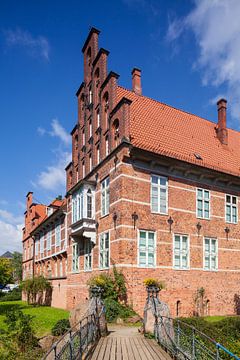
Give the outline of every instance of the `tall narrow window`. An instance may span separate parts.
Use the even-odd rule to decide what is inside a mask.
[[[92,270],[92,244],[90,240],[85,240],[84,247],[84,269],[85,271],[89,271]]]
[[[35,243],[35,255],[38,256],[39,240],[36,240]]]
[[[119,129],[119,120],[117,119],[115,119],[113,123],[113,134],[115,145],[115,147],[119,145],[120,138]]]
[[[104,112],[105,124],[105,128],[108,129],[108,117],[109,101],[109,96],[107,91],[104,95],[103,99],[104,101],[103,100],[104,104]]]
[[[72,196],[72,221],[74,224],[77,220],[77,196],[76,194]]]
[[[72,271],[74,272],[78,272],[79,268],[79,248],[78,243],[74,243],[72,246]]]
[[[106,155],[106,157],[109,153],[109,141],[108,136],[106,136],[105,141]]]
[[[188,269],[189,267],[189,245],[188,236],[186,235],[174,235],[174,268],[179,269]]]
[[[167,214],[168,208],[168,180],[167,178],[162,176],[152,175],[151,178],[151,208],[152,212],[162,213],[163,214]]]
[[[109,238],[109,232],[106,232],[100,235],[100,262],[99,264],[101,269],[108,268],[109,266],[109,245],[110,247]]]
[[[87,218],[92,218],[92,193],[90,188],[87,193]]]
[[[83,128],[82,135],[82,143],[84,147],[85,145],[85,131]]]
[[[55,244],[56,246],[60,246],[61,236],[61,226],[60,222],[56,224],[55,231]]]
[[[82,176],[84,179],[85,175],[85,163],[86,162],[82,161]]]
[[[97,149],[97,164],[99,164],[100,160],[100,147],[98,144]]]
[[[145,231],[141,230],[139,231],[138,248],[138,257],[139,261],[138,262],[140,267],[154,267],[156,263],[156,247],[155,232],[149,231]]]
[[[201,189],[197,189],[197,217],[200,218],[209,219],[210,217],[210,192],[207,190]]]
[[[92,86],[91,88],[90,86],[89,91],[89,104],[92,104],[93,100]]]
[[[59,266],[59,276],[62,277],[63,275],[63,268],[62,259],[60,259]]]
[[[97,114],[97,128],[101,127],[100,126],[100,113],[98,109]]]
[[[92,169],[92,156],[93,155],[89,154],[89,170],[91,173]]]
[[[225,202],[225,214],[226,222],[236,224],[238,221],[237,202],[237,197],[235,196],[230,195],[226,195]]]
[[[108,176],[107,178],[102,181],[101,186],[101,213],[103,217],[109,213],[110,195],[110,181]]]
[[[89,136],[91,139],[92,135],[92,121],[90,118],[89,125]]]
[[[205,238],[204,241],[204,269],[207,270],[213,270],[211,271],[217,270],[218,266],[218,257],[217,252],[218,254],[217,244],[217,240],[212,238]]]
[[[47,250],[51,250],[51,227],[49,227],[47,234]]]
[[[58,264],[56,259],[55,264],[55,277],[58,277]]]
[[[41,234],[40,239],[40,253],[42,254],[44,251],[44,236],[45,235]]]

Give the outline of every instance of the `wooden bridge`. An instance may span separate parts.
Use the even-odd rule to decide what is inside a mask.
[[[90,359],[93,360],[168,360],[172,359],[155,341],[151,339],[147,339],[137,331],[139,330],[135,327],[115,326],[113,327],[109,327],[109,336],[100,338],[100,339]]]

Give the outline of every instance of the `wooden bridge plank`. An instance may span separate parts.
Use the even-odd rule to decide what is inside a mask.
[[[109,359],[111,360],[115,360],[116,358],[116,354],[117,338],[115,337],[113,337],[112,340],[111,352],[110,357]]]
[[[122,356],[121,343],[122,338],[117,337],[117,341],[116,356],[116,360],[122,360]]]
[[[122,355],[122,359],[124,360],[127,359],[125,360],[130,360],[132,359],[128,357],[128,353],[126,345],[126,339],[124,338],[121,339]]]
[[[110,359],[111,351],[112,343],[113,339],[112,338],[108,338],[106,339],[107,343],[105,354],[105,355],[104,359],[108,360]]]

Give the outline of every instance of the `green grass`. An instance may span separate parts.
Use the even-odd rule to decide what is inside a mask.
[[[36,333],[36,337],[41,337],[50,333],[52,328],[58,320],[63,319],[69,319],[69,312],[65,310],[61,309],[54,308],[46,306],[37,306],[35,307],[31,305],[27,305],[27,303],[22,301],[9,301],[7,302],[0,302],[0,328],[5,328],[6,326],[4,322],[6,312],[7,312],[13,308],[17,308],[21,310],[24,314],[28,314],[34,317],[33,322],[33,327]]]
[[[204,318],[207,322],[212,323],[220,321],[226,318],[226,316],[207,316],[209,317],[204,317]]]

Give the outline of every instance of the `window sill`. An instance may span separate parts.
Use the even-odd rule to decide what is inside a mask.
[[[110,214],[108,213],[104,215],[102,215],[101,214],[100,219],[102,219],[108,216]]]
[[[159,215],[163,215],[168,216],[169,215],[168,211],[167,213],[157,212],[151,210],[151,214]]]
[[[180,271],[188,271],[191,269],[189,268],[177,268],[173,267],[173,270]]]
[[[84,271],[85,273],[92,272],[92,269],[84,269]]]
[[[197,219],[201,220],[205,220],[210,221],[211,219],[212,218],[207,218],[196,216]]]
[[[145,266],[137,265],[138,268],[143,269],[156,269],[156,268],[155,264],[154,266]]]
[[[101,268],[99,266],[99,271],[109,270],[110,268],[111,267],[107,267]]]
[[[237,225],[239,223],[237,222],[230,222],[225,220],[225,223],[228,224]]]

